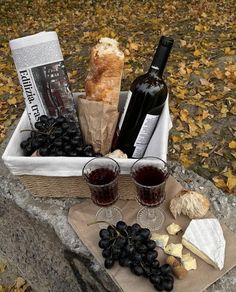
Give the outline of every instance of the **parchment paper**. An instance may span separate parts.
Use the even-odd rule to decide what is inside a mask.
[[[87,144],[92,144],[95,151],[103,154],[103,155],[107,154],[110,150],[119,115],[117,108],[117,106],[110,105],[105,103],[87,100],[82,98],[78,98],[78,104],[79,118],[82,131],[85,140]]]
[[[191,253],[197,260],[197,270],[189,271],[187,277],[182,280],[175,279],[173,292],[199,292],[205,289],[221,277],[228,271],[236,265],[236,235],[223,224],[221,224],[226,242],[226,251],[224,268],[220,271],[209,265],[195,255]],[[101,250],[98,246],[99,236],[99,226],[95,225],[87,226],[87,223],[94,221],[98,207],[96,206],[88,199],[82,203],[74,206],[69,210],[68,220],[71,225],[81,240],[88,248],[101,265],[103,265],[103,259],[101,254]],[[118,262],[113,268],[107,271],[123,292],[134,292],[155,291],[152,284],[145,277],[138,277],[132,274],[128,268],[120,267]],[[186,216],[179,216],[175,221],[168,208],[170,199],[183,188],[181,186],[173,177],[170,177],[167,182],[166,188],[167,200],[162,204],[161,208],[165,211],[166,219],[162,229],[158,231],[158,233],[167,234],[165,227],[174,222],[180,225],[183,229],[185,231],[190,221]],[[136,223],[136,214],[140,207],[136,201],[127,201],[119,200],[116,205],[122,209],[123,217],[124,221],[130,224]],[[182,234],[171,236],[168,243],[180,243]],[[162,264],[164,263],[166,256],[159,247],[158,250],[158,258]],[[204,217],[208,218],[213,216],[210,212]],[[185,253],[189,252],[185,247],[182,252]]]

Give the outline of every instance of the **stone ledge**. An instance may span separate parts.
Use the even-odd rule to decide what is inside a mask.
[[[77,236],[66,220],[69,208],[76,203],[80,202],[80,199],[68,199],[34,198],[24,187],[18,179],[10,174],[1,160],[0,165],[1,174],[0,179],[0,246],[5,255],[10,258],[14,262],[37,291],[66,291],[70,292],[79,291],[119,291],[114,282],[112,282],[109,276],[93,257]],[[231,195],[226,195],[220,190],[215,187],[212,183],[193,172],[185,169],[176,162],[169,162],[176,178],[184,187],[205,193],[209,198],[211,202],[211,210],[217,218],[222,220],[230,229],[236,232],[236,215],[234,211],[236,204],[236,197]],[[236,267],[206,290],[209,291],[236,291],[236,285],[234,278],[236,275]],[[14,128],[13,126],[10,131],[8,139],[1,145],[0,154],[1,156]]]

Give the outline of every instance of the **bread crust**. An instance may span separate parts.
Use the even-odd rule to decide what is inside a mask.
[[[101,51],[102,46],[106,46],[101,43],[92,48],[91,53],[90,59],[89,72],[87,77],[85,81],[85,85],[86,99],[101,102],[107,103],[113,105],[118,106],[119,100],[119,94],[120,90],[122,73],[124,64],[124,54],[116,47],[114,47],[114,52],[105,50],[101,55]]]
[[[200,218],[204,217],[209,209],[210,204],[208,198],[202,194],[194,191],[190,191],[182,190],[170,201],[170,205],[169,207],[171,212],[174,217],[175,218],[182,213],[183,215],[187,215],[190,219]]]

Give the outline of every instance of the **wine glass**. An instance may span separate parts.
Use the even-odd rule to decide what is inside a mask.
[[[165,198],[165,189],[166,181],[169,175],[168,167],[166,163],[161,159],[157,157],[145,157],[136,161],[131,168],[131,176],[135,184],[137,192],[137,201],[145,207],[140,209],[137,215],[137,221],[141,226],[149,228],[152,231],[160,229],[165,219],[165,215],[163,211],[157,207],[162,204]]]
[[[83,166],[82,174],[90,190],[91,194],[91,198],[94,204],[103,207],[98,210],[96,217],[96,221],[105,221],[110,224],[115,224],[122,219],[122,215],[120,209],[112,205],[117,201],[119,197],[118,188],[118,177],[120,172],[120,168],[118,164],[114,159],[106,157],[101,157],[97,158],[93,158]],[[104,226],[100,224],[101,228]]]

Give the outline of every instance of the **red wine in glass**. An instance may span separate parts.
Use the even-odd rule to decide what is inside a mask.
[[[112,205],[118,198],[118,186],[117,175],[113,170],[106,168],[99,168],[92,171],[91,172],[88,176],[88,183],[90,188],[92,201],[97,205],[101,206],[105,206]]]
[[[165,196],[165,188],[166,174],[161,170],[155,167],[151,166],[144,166],[137,169],[136,170],[133,177],[135,180],[137,184],[136,183],[137,191],[137,198],[140,203],[145,206],[157,206],[161,204],[164,200]]]

